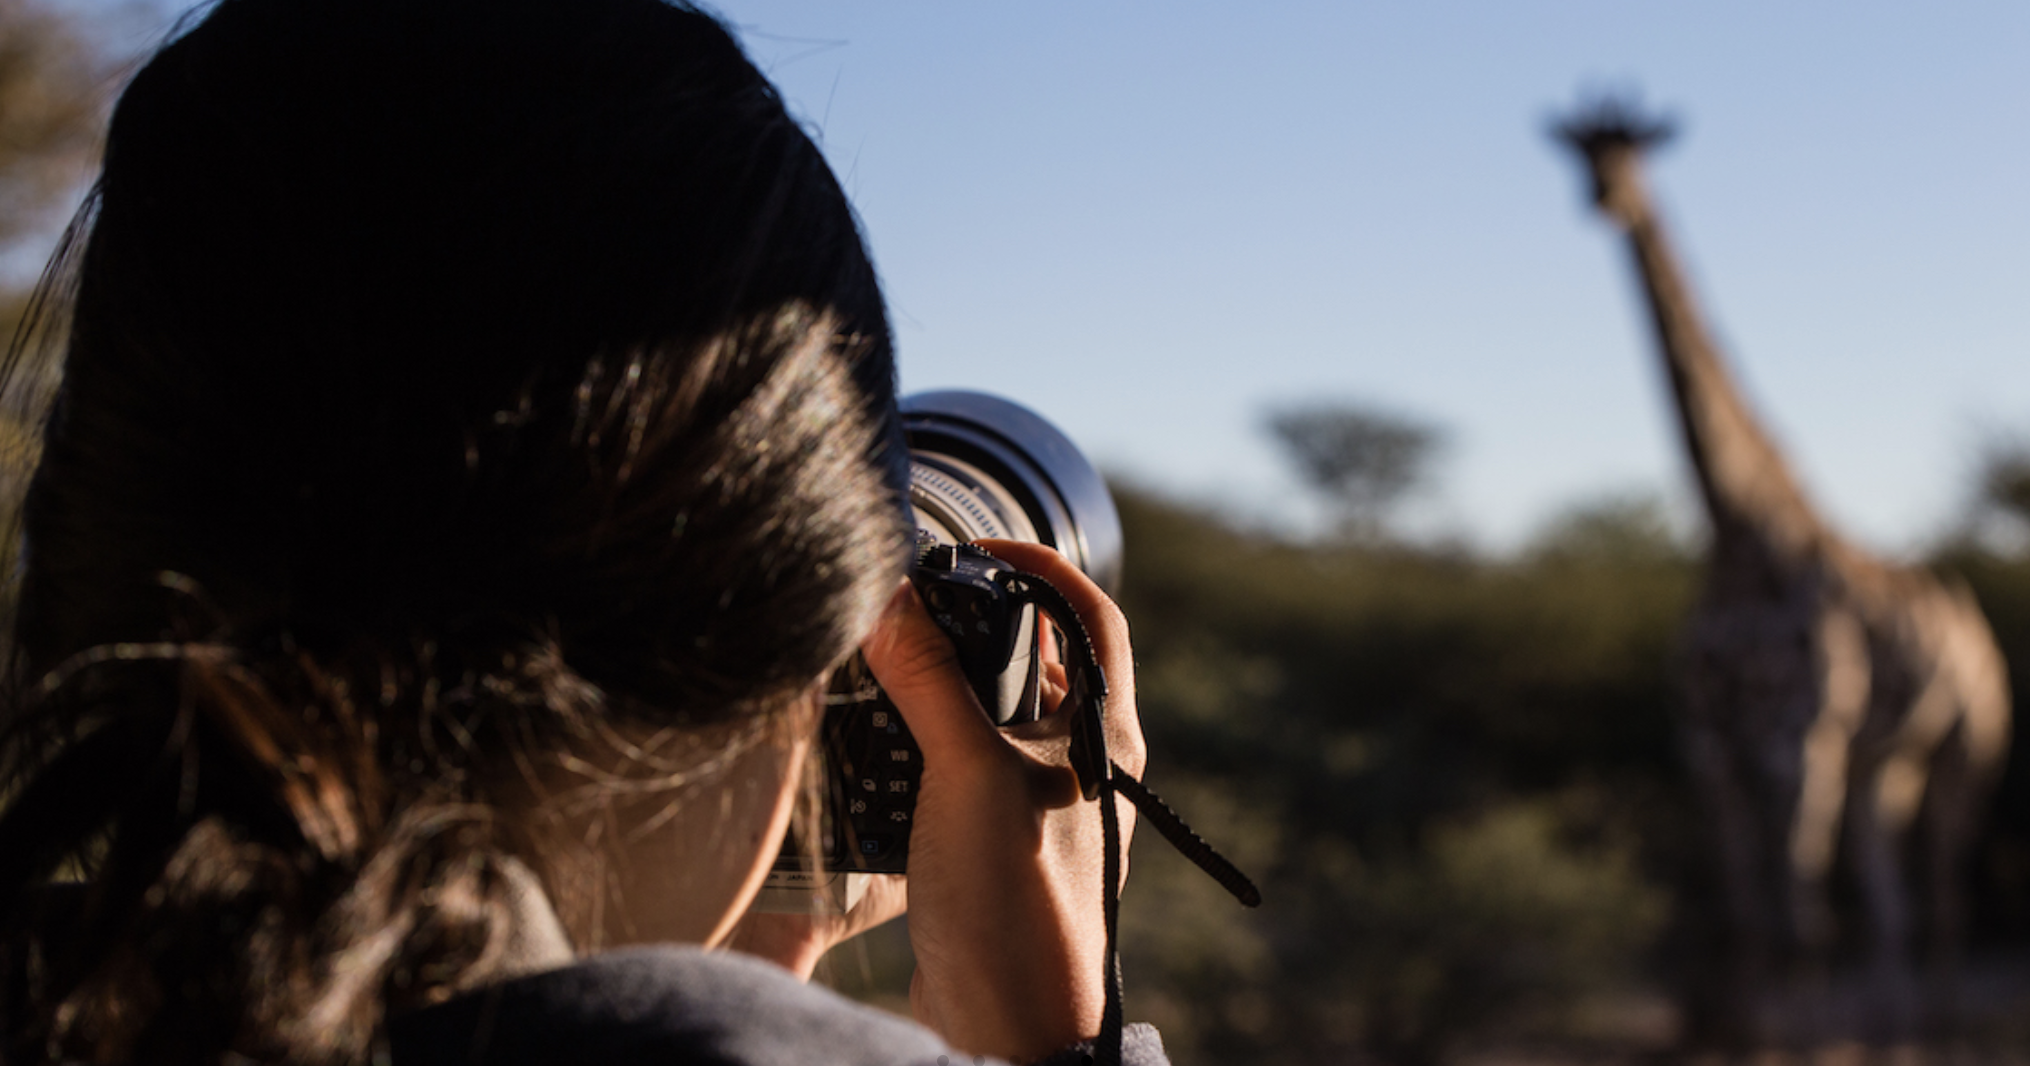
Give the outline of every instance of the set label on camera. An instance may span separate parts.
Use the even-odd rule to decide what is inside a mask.
[[[843,867],[871,872],[903,873],[906,865],[909,835],[922,776],[922,756],[900,715],[883,696],[872,700],[834,707],[828,716],[829,757],[838,761],[831,779],[843,793],[835,808],[843,816],[835,827],[837,852],[845,857]]]

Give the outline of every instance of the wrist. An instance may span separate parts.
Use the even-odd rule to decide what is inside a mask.
[[[918,1023],[934,1031],[954,1047],[971,1054],[989,1056],[1015,1063],[1039,1062],[1062,1049],[1097,1039],[1101,1025],[1099,1005],[1083,1002],[1088,998],[1074,993],[1060,997],[1037,988],[978,991],[985,986],[973,985],[973,995],[959,994],[933,980],[927,980],[920,966],[911,986],[912,1014]]]

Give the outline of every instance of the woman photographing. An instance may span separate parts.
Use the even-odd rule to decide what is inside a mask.
[[[25,556],[7,690],[0,856],[6,1062],[791,1063],[1077,1062],[1102,1027],[1104,856],[1098,803],[1082,802],[1060,715],[1013,733],[992,728],[904,578],[906,472],[885,307],[852,213],[823,158],[729,35],[708,15],[659,0],[220,0],[141,69],[114,111],[102,174],[44,287],[64,374],[23,513]],[[851,915],[825,922],[746,913],[805,789],[826,678],[860,650],[923,747],[925,767],[907,883],[882,882]],[[911,998],[921,1029],[800,983],[826,948],[908,907],[917,966]],[[1047,548],[1003,542],[996,554],[1055,583],[1076,610],[1112,683],[1107,749],[1130,775],[1143,769],[1126,624],[1100,590]],[[1126,1061],[1163,1062],[1153,1031],[1133,1028]],[[721,950],[735,941],[781,965]]]

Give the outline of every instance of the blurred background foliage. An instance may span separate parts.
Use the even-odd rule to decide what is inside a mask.
[[[1315,402],[1267,412],[1263,423],[1336,523],[1319,537],[1253,528],[1211,509],[1117,483],[1129,559],[1123,605],[1134,626],[1140,707],[1152,747],[1150,783],[1263,885],[1266,905],[1246,912],[1151,833],[1138,838],[1123,918],[1130,1016],[1159,1024],[1178,1064],[1436,1063],[1484,1048],[1540,1045],[1592,1053],[1665,1050],[1676,1036],[1670,998],[1695,961],[1710,892],[1694,809],[1673,748],[1673,635],[1697,588],[1698,546],[1676,532],[1658,498],[1611,496],[1569,510],[1521,551],[1492,554],[1451,542],[1405,540],[1391,520],[1398,504],[1429,481],[1445,431],[1399,411]],[[121,62],[97,48],[86,14],[35,0],[0,0],[0,328],[16,332],[40,262],[82,184]],[[1998,440],[1979,462],[1973,503],[1930,560],[1975,588],[2014,667],[2020,701],[2030,694],[2030,444]],[[2030,759],[2018,754],[2004,779],[1974,870],[1977,958],[2030,954]],[[12,530],[12,503],[35,454],[31,424],[55,374],[30,346],[0,406],[0,523]],[[828,959],[830,980],[849,992],[906,1012],[907,927],[899,922]],[[0,563],[13,572],[11,535]]]

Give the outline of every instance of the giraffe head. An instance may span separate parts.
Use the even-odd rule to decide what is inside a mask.
[[[1645,115],[1631,99],[1603,94],[1552,125],[1552,135],[1581,155],[1593,178],[1593,200],[1600,210],[1625,229],[1647,215],[1649,207],[1640,172],[1640,158],[1648,148],[1668,141],[1675,131],[1675,123],[1667,116]]]

